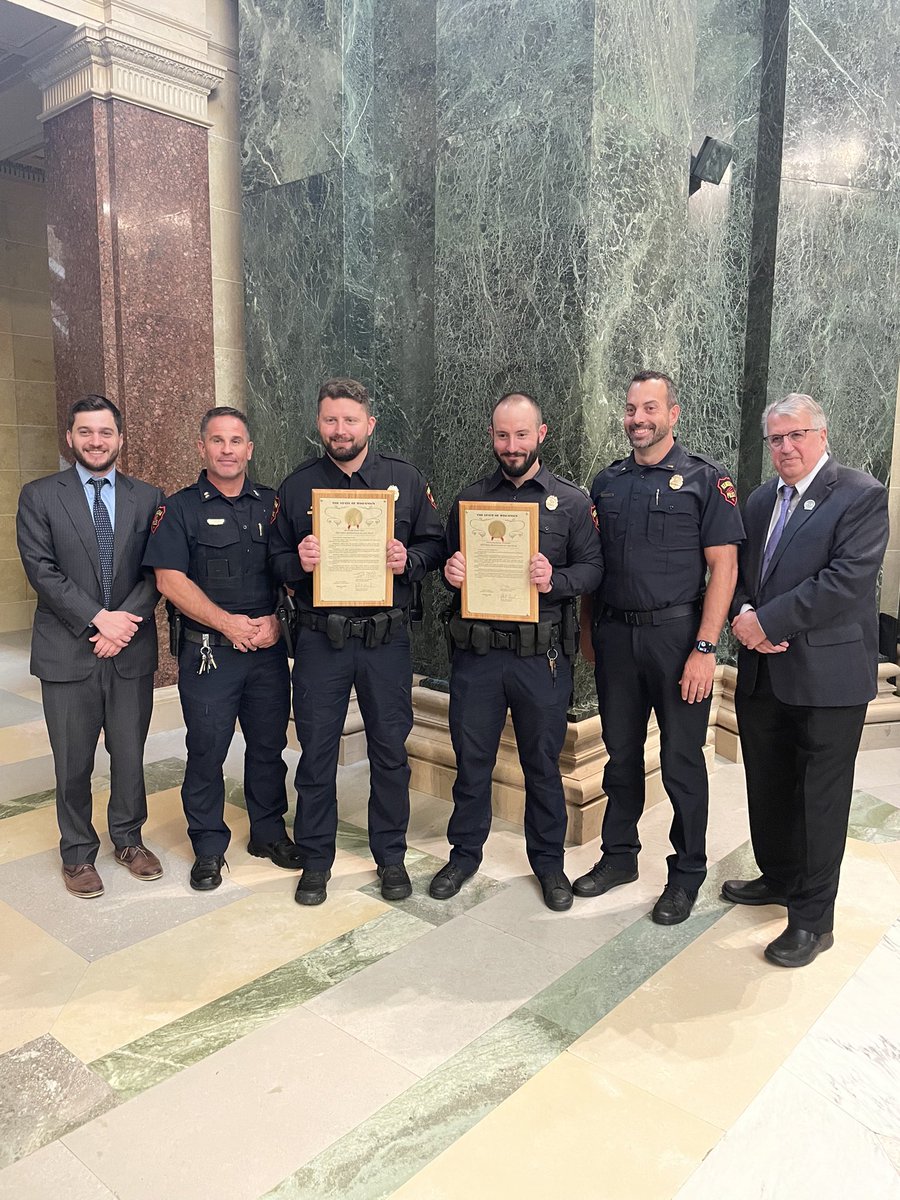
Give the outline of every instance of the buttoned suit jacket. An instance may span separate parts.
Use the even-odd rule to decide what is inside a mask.
[[[770,479],[751,494],[743,511],[747,537],[739,553],[739,579],[732,606],[732,617],[747,603],[753,606],[765,634],[773,644],[789,640],[787,652],[767,655],[772,692],[783,704],[834,707],[866,704],[876,693],[878,646],[876,584],[888,539],[887,490],[868,474],[842,465],[829,457],[789,518],[763,579],[760,568],[780,480]],[[738,658],[738,690],[749,694],[754,688],[761,654],[741,648]]]
[[[65,682],[86,679],[100,664],[90,640],[92,618],[104,607],[98,543],[91,508],[75,467],[34,481],[22,488],[17,516],[17,543],[26,574],[38,597],[32,632],[31,673],[44,681]],[[125,610],[144,618],[130,643],[111,659],[121,677],[133,678],[152,673],[157,667],[158,649],[154,610],[159,598],[153,571],[141,566],[153,514],[165,498],[158,488],[117,472],[111,610]]]

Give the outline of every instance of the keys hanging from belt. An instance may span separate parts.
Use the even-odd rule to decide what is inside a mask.
[[[557,666],[558,652],[556,648],[551,646],[547,653],[547,658],[551,674],[553,687],[556,688],[557,678]]]
[[[209,635],[204,633],[200,651],[200,661],[197,674],[202,675],[218,668],[211,648]]]

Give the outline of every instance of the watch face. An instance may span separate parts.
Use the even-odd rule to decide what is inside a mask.
[[[707,641],[699,640],[696,644],[696,649],[702,653],[712,653],[715,649],[715,645],[712,643]]]

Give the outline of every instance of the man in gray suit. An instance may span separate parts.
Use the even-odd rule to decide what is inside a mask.
[[[787,907],[788,926],[765,950],[766,959],[782,967],[802,967],[833,945],[834,908],[849,819],[855,761],[868,703],[875,695],[878,657],[876,582],[888,538],[887,490],[870,475],[838,464],[828,453],[826,419],[822,408],[808,395],[792,394],[766,408],[762,425],[777,475],[750,495],[744,515],[747,539],[740,551],[739,580],[732,607],[732,627],[740,642],[736,705],[747,783],[752,842],[761,877],[750,881],[728,880],[721,890],[725,899],[749,905],[779,904]]]
[[[66,439],[77,463],[72,468],[27,484],[22,490],[17,517],[17,540],[27,577],[38,597],[32,636],[31,673],[41,680],[43,707],[54,758],[63,878],[68,892],[83,899],[102,895],[103,886],[94,864],[100,841],[92,823],[91,775],[101,728],[112,765],[108,825],[116,860],[140,880],[158,879],[163,873],[157,857],[142,844],[141,831],[147,815],[142,759],[153,703],[153,676],[157,663],[157,636],[153,613],[159,597],[152,573],[141,566],[152,519],[164,497],[160,490],[114,470],[123,442],[121,413],[107,398],[92,395],[71,405]]]

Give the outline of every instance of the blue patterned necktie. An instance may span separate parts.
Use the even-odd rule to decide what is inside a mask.
[[[101,498],[101,491],[104,485],[109,484],[109,480],[105,478],[100,479],[92,478],[90,481],[95,491],[93,507],[93,519],[98,543],[104,606],[108,611],[111,604],[113,569],[114,535],[109,513]]]
[[[790,504],[795,489],[790,485],[782,484],[780,489],[782,493],[782,502],[777,521],[765,548],[761,572],[761,580],[765,577],[767,570],[781,537],[787,521]]]

